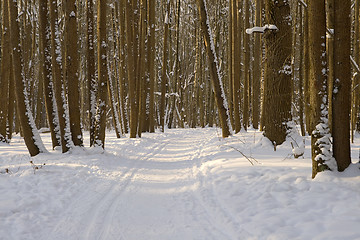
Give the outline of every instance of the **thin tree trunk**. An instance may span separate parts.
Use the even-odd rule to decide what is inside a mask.
[[[155,81],[156,77],[155,66],[155,1],[151,0],[148,0],[149,22],[149,37],[148,42],[149,40],[148,49],[148,54],[149,76],[150,86],[149,95],[150,93],[149,100],[149,131],[151,132],[155,132],[155,118],[154,103]]]
[[[40,44],[41,48],[40,53],[40,66],[43,78],[43,83],[44,97],[47,117],[50,130],[51,134],[52,144],[53,149],[56,147],[61,145],[60,141],[59,136],[55,130],[59,128],[55,110],[54,107],[54,101],[53,82],[51,78],[51,58],[50,49],[51,45],[50,38],[50,27],[48,24],[48,10],[47,1],[39,1],[39,19],[40,27],[39,25],[40,39]]]
[[[98,99],[98,107],[97,118],[99,122],[96,124],[95,139],[95,145],[104,148],[105,146],[105,137],[106,121],[106,117],[108,85],[107,57],[107,37],[106,30],[107,32],[106,24],[107,4],[107,0],[97,0],[97,33],[98,39],[97,44],[98,66]]]
[[[169,18],[170,10],[170,0],[167,0],[167,9],[165,14],[164,27],[163,50],[162,70],[161,89],[160,112],[159,110],[160,119],[160,123],[161,131],[164,132],[165,124],[165,109],[166,99],[165,99],[167,80],[167,76],[166,72],[167,72],[168,53],[168,49],[167,45],[168,43],[169,29],[170,22]]]
[[[241,18],[239,17],[237,1],[239,5],[241,3],[236,0],[232,0],[232,55],[233,53],[232,60],[232,73],[233,81],[232,79],[233,87],[232,85],[233,91],[233,104],[234,112],[233,110],[234,118],[235,133],[239,132],[241,128],[240,111],[240,75],[241,71],[240,52],[241,52],[240,45],[241,41],[240,40],[239,22],[238,18]]]
[[[94,39],[95,35],[94,28],[94,23],[93,0],[86,0],[87,6],[86,5],[87,10],[87,77],[89,94],[88,95],[89,108],[90,140],[90,146],[94,146],[95,136],[96,122],[95,118],[96,112],[96,106],[97,98],[96,94],[97,88],[97,81],[95,75],[95,54]]]
[[[67,106],[65,96],[65,92],[63,84],[63,76],[61,71],[62,55],[62,49],[60,41],[60,35],[58,23],[57,8],[57,0],[51,0],[50,3],[50,16],[51,38],[52,74],[55,91],[55,97],[57,108],[58,118],[60,130],[60,137],[62,149],[63,153],[67,152],[73,144],[71,139],[71,135],[69,127],[69,122],[65,109]]]
[[[225,98],[225,94],[219,73],[219,68],[216,54],[215,50],[215,46],[211,34],[211,30],[210,23],[208,18],[208,14],[205,0],[197,0],[198,8],[200,16],[201,27],[204,37],[209,63],[211,78],[213,89],[215,95],[215,99],[218,111],[219,112],[220,124],[222,128],[222,133],[223,139],[231,135],[231,128],[229,116],[227,103]]]
[[[250,87],[250,44],[249,34],[244,33],[244,41],[243,39],[244,45],[244,86],[243,97],[244,101],[243,106],[243,126],[246,131],[249,123],[249,113],[250,109],[249,105]],[[250,25],[249,21],[250,13],[249,5],[249,1],[245,1],[244,12],[245,10],[245,19],[244,21],[245,29],[248,29]]]
[[[254,48],[254,59],[253,82],[253,92],[252,101],[253,99],[252,106],[252,120],[253,126],[255,129],[259,129],[260,109],[261,83],[261,71],[262,49],[261,38],[260,34],[256,34],[254,38],[255,38]],[[261,20],[262,0],[256,0],[255,24],[257,26],[261,26],[262,22]]]

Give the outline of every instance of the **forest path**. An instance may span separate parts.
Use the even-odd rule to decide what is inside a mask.
[[[139,139],[129,139],[121,146],[115,141],[109,141],[106,147],[107,154],[128,157],[127,161],[121,163],[122,159],[118,160],[121,168],[113,164],[105,169],[103,165],[91,167],[104,173],[94,179],[89,179],[90,184],[83,187],[70,202],[63,217],[52,232],[59,239],[106,239],[170,239],[175,236],[182,239],[241,239],[244,235],[235,219],[217,199],[211,185],[206,179],[211,179],[211,174],[202,165],[209,160],[219,149],[209,148],[208,143],[218,137],[214,128],[185,135],[183,131],[173,131],[163,134],[157,134]]]

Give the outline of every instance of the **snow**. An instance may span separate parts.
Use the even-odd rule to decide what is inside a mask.
[[[212,239],[217,240],[242,239],[358,239],[360,235],[358,224],[360,220],[360,177],[359,164],[353,164],[343,174],[335,171],[319,173],[315,179],[311,181],[311,168],[310,137],[305,137],[305,145],[301,146],[304,137],[293,135],[274,152],[272,144],[257,131],[242,132],[225,139],[221,139],[221,130],[214,128],[199,129],[169,129],[164,133],[143,134],[143,138],[116,138],[115,132],[107,132],[106,151],[99,148],[74,148],[71,153],[63,154],[55,150],[30,158],[23,141],[16,135],[10,145],[0,144],[0,239],[70,239],[118,239],[155,240]],[[291,143],[303,147],[304,155],[297,159],[293,158]],[[357,162],[360,139],[358,135],[353,148],[352,156]],[[46,147],[51,150],[50,133],[41,133]],[[253,167],[244,156],[256,160]]]
[[[273,30],[277,31],[278,29],[275,25],[269,24],[267,24],[262,27],[255,27],[246,29],[246,33],[249,34],[251,34],[255,32],[256,33],[263,33],[267,30]]]

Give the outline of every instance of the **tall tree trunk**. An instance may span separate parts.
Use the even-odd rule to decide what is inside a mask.
[[[291,51],[292,47],[291,32],[291,26],[290,5],[288,0],[278,1],[266,0],[266,20],[268,24],[274,24],[278,30],[266,30],[264,35],[266,47],[265,81],[264,90],[264,96],[265,112],[266,116],[265,121],[265,129],[264,133],[274,145],[280,145],[285,141],[288,128],[287,123],[291,118]]]
[[[330,37],[327,37],[327,47],[328,59],[327,57],[328,63],[328,95],[329,117],[329,122],[330,132],[332,129],[332,116],[333,108],[332,104],[333,98],[334,74],[334,36],[330,34]],[[334,29],[334,0],[327,0],[326,2],[327,12],[327,28],[331,31],[335,30]]]
[[[52,74],[55,91],[55,97],[57,108],[58,117],[60,132],[60,139],[63,153],[67,152],[73,145],[71,138],[71,135],[69,127],[69,120],[65,108],[67,108],[65,92],[63,84],[63,77],[61,69],[62,57],[62,47],[60,41],[60,35],[58,23],[57,4],[57,0],[51,0],[50,3],[50,16],[51,38]]]
[[[163,50],[162,70],[161,89],[161,96],[159,113],[160,117],[160,123],[161,131],[164,132],[165,124],[165,109],[166,99],[165,99],[167,80],[167,76],[166,71],[167,73],[168,51],[168,46],[167,48],[169,31],[170,19],[169,21],[170,13],[170,0],[167,0],[167,9],[165,14],[164,27]]]
[[[351,66],[350,61],[351,47],[351,21],[350,17],[351,11],[351,0],[334,0],[334,76],[333,107],[332,122],[333,144],[333,153],[337,163],[339,171],[343,171],[348,167],[351,162],[350,147],[350,125],[351,81]]]
[[[241,48],[240,44],[241,42],[240,38],[241,34],[239,30],[239,13],[238,8],[239,10],[240,1],[232,0],[232,38],[232,55],[233,53],[232,60],[232,74],[233,80],[232,78],[233,87],[232,85],[233,91],[233,104],[234,112],[233,110],[234,119],[235,133],[239,132],[241,128],[240,111],[240,81],[241,65],[240,56]]]
[[[66,6],[66,18],[65,22],[66,26],[65,43],[66,43],[65,56],[65,68],[67,84],[68,92],[69,115],[70,121],[70,129],[72,137],[72,140],[75,146],[83,146],[83,138],[81,126],[80,115],[80,104],[79,81],[79,68],[78,45],[77,16],[77,12],[76,7],[75,0],[67,0],[65,4]]]
[[[260,87],[261,83],[261,71],[262,49],[261,38],[260,34],[256,34],[254,38],[255,38],[254,48],[254,60],[253,81],[252,112],[252,119],[253,127],[257,130],[259,126],[260,112],[260,101],[261,91]],[[262,0],[256,0],[255,24],[257,26],[261,26],[262,22],[261,20],[262,6]]]
[[[138,135],[140,138],[144,128],[146,113],[146,71],[145,61],[146,55],[145,49],[146,35],[146,28],[147,30],[146,21],[146,0],[141,0],[140,5],[140,11],[139,40],[140,38],[139,44],[140,44],[139,48],[138,67],[139,65],[138,72],[138,79],[139,83],[138,88],[138,97],[139,101],[138,108]]]
[[[0,78],[1,84],[0,95],[1,93],[0,100],[0,142],[8,142],[7,135],[8,110],[9,88],[9,80],[11,75],[12,67],[11,61],[10,42],[9,16],[8,13],[8,2],[3,0],[2,5],[2,14],[3,18],[2,23],[1,51],[1,74]]]
[[[26,145],[31,156],[34,156],[42,152],[47,152],[43,144],[35,125],[32,113],[30,110],[26,87],[25,86],[25,81],[22,70],[22,51],[20,41],[20,33],[17,19],[18,17],[18,10],[16,1],[8,0],[9,19],[10,33],[10,44],[12,51],[12,63],[14,71],[14,80],[16,88],[16,100],[18,112],[20,119],[21,127],[25,142]]]
[[[94,28],[94,23],[93,0],[86,0],[87,6],[86,5],[87,10],[87,76],[89,95],[88,93],[89,100],[88,98],[89,106],[89,113],[90,135],[90,146],[94,146],[95,137],[96,121],[95,117],[96,115],[96,107],[97,97],[96,93],[97,89],[97,82],[95,74],[95,54],[94,39],[95,35]]]
[[[209,63],[211,78],[212,85],[215,96],[215,99],[219,115],[220,120],[220,124],[222,128],[222,133],[223,139],[231,135],[231,126],[229,116],[227,103],[225,98],[225,94],[221,80],[217,58],[215,50],[215,46],[211,35],[212,33],[209,20],[208,18],[208,14],[205,0],[197,0],[197,3],[200,16],[201,27],[205,42]]]
[[[148,51],[149,79],[150,83],[149,98],[149,128],[150,132],[155,132],[155,119],[154,98],[156,73],[155,70],[155,12],[155,1],[151,0],[148,0],[148,7],[149,15],[148,13],[149,23],[149,28]]]
[[[136,76],[135,65],[136,59],[135,42],[133,30],[134,16],[132,1],[127,1],[123,0],[123,6],[127,5],[126,6],[125,14],[126,20],[126,33],[127,51],[128,57],[127,55],[128,62],[127,60],[128,83],[128,93],[129,91],[128,97],[130,104],[130,138],[136,138],[137,132],[137,128],[138,124],[137,119],[138,111],[137,107],[136,86],[136,80],[137,82]]]
[[[249,99],[251,91],[249,90],[250,88],[250,41],[249,34],[246,34],[244,30],[244,37],[243,41],[244,45],[244,78],[243,105],[243,126],[246,131],[249,124],[249,113],[250,109],[249,104]],[[244,9],[245,13],[245,17],[244,22],[245,29],[248,29],[250,25],[250,16],[249,1],[245,1]]]
[[[312,162],[312,177],[314,178],[317,173],[327,169],[331,166],[328,162],[332,160],[330,138],[328,125],[327,92],[327,77],[326,73],[327,68],[326,61],[326,23],[325,0],[320,1],[311,1],[308,3],[309,19],[309,49],[310,71],[310,102],[312,107],[311,116],[311,126],[315,126],[311,136]]]
[[[57,118],[57,114],[54,108],[54,101],[53,82],[51,78],[51,57],[50,50],[51,46],[50,37],[50,27],[48,24],[49,20],[48,13],[48,6],[47,1],[39,1],[39,21],[40,43],[41,48],[40,53],[40,66],[43,78],[43,85],[44,97],[49,128],[51,133],[52,145],[53,149],[56,147],[61,145],[60,141],[60,137],[57,133],[57,129],[59,129]]]
[[[299,58],[299,67],[300,65],[299,74],[299,122],[301,130],[301,136],[305,136],[304,112],[304,80],[303,78],[304,74],[303,68],[302,70],[304,63],[304,39],[303,34],[304,36],[303,29],[303,7],[304,6],[300,5],[299,10],[299,16],[300,22],[299,27],[300,31]]]
[[[98,107],[97,118],[99,122],[96,125],[95,145],[104,148],[105,144],[106,115],[107,103],[108,80],[107,63],[107,37],[106,30],[107,32],[106,24],[107,2],[106,0],[97,0],[97,33],[98,39],[97,44],[98,66],[98,99]]]

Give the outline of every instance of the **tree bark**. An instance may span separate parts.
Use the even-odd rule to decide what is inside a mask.
[[[60,41],[57,10],[57,0],[51,0],[50,3],[50,16],[51,38],[52,74],[55,91],[55,97],[57,108],[60,132],[60,139],[63,153],[67,152],[73,144],[71,139],[71,135],[69,127],[69,121],[65,108],[67,108],[65,92],[63,84],[63,76],[61,71],[62,55],[62,47]]]
[[[20,122],[22,131],[24,137],[25,143],[31,156],[35,156],[40,153],[46,151],[43,145],[42,141],[38,132],[35,125],[32,113],[30,110],[29,102],[25,85],[24,79],[22,73],[22,52],[20,40],[20,33],[17,19],[18,17],[18,10],[16,1],[8,0],[9,19],[10,33],[10,44],[12,51],[12,63],[14,71],[14,80],[16,88],[16,99],[18,114],[20,118]]]
[[[1,80],[0,101],[0,142],[8,142],[7,135],[8,112],[9,86],[9,81],[11,74],[12,69],[10,49],[10,33],[9,24],[8,5],[8,1],[3,1],[2,12],[3,19],[2,26],[1,49],[1,75],[0,82]]]
[[[67,0],[65,4],[66,6],[66,18],[65,22],[66,26],[65,43],[66,41],[65,58],[65,68],[68,91],[69,116],[70,120],[70,129],[72,137],[72,140],[75,146],[83,146],[83,138],[81,126],[80,115],[80,104],[79,81],[79,68],[78,45],[77,16],[77,12],[76,7],[75,0]]]
[[[343,171],[351,164],[350,145],[350,126],[351,82],[351,66],[350,62],[351,46],[351,21],[350,17],[351,13],[351,0],[334,0],[334,15],[335,19],[334,24],[334,76],[333,107],[332,122],[333,144],[333,153],[337,163],[339,171]]]
[[[208,56],[212,85],[215,96],[215,100],[219,114],[220,122],[222,129],[222,137],[225,138],[231,135],[230,129],[231,129],[230,121],[228,112],[228,108],[225,97],[225,94],[219,74],[219,68],[216,55],[214,43],[212,39],[211,33],[211,29],[207,11],[206,4],[205,0],[197,0],[198,8],[200,15],[201,28],[203,33],[206,47],[206,51]]]
[[[332,157],[330,153],[331,149],[330,141],[330,137],[328,125],[327,91],[327,81],[326,48],[326,23],[325,0],[320,1],[311,1],[308,3],[309,17],[309,46],[310,80],[310,95],[311,117],[311,124],[314,128],[311,135],[312,163],[312,179],[319,172],[329,169],[328,162]]]
[[[60,141],[60,137],[57,133],[57,129],[59,129],[57,118],[57,114],[54,108],[54,99],[53,82],[51,78],[51,58],[50,49],[51,45],[50,38],[50,27],[48,24],[49,20],[48,15],[48,6],[47,1],[39,1],[39,22],[40,44],[41,48],[40,53],[40,71],[42,72],[43,80],[43,88],[45,104],[48,123],[50,129],[53,149],[56,147],[61,145]]]
[[[264,91],[264,105],[266,117],[265,118],[265,128],[264,135],[275,145],[280,145],[285,141],[288,129],[287,122],[291,120],[291,52],[292,46],[290,7],[289,0],[279,1],[266,0],[266,20],[268,24],[273,24],[277,27],[278,31],[268,30],[264,34],[266,50],[265,78]]]
[[[96,125],[95,145],[104,148],[105,146],[105,140],[106,118],[107,99],[108,85],[107,58],[107,37],[106,30],[107,32],[106,24],[107,2],[106,0],[97,0],[97,33],[98,39],[97,43],[98,65],[98,96],[99,98],[98,103],[98,107],[97,118],[99,122]]]

